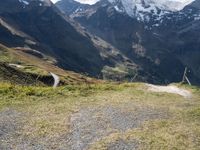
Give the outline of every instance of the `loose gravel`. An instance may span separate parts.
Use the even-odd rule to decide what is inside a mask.
[[[124,133],[130,130],[138,127],[146,121],[155,119],[166,118],[167,116],[163,110],[161,111],[150,108],[135,106],[132,102],[127,104],[122,104],[115,106],[111,105],[103,106],[93,106],[82,108],[76,113],[72,114],[70,124],[70,133],[64,133],[58,137],[54,138],[46,137],[39,137],[36,139],[32,139],[29,137],[25,137],[20,133],[24,125],[23,121],[26,115],[15,110],[11,109],[6,109],[0,112],[0,149],[13,150],[13,149],[20,150],[46,150],[50,149],[69,150],[85,150],[89,149],[92,145],[99,141],[103,140],[110,135],[116,133]],[[120,140],[108,142],[107,149],[110,150],[136,150],[138,145],[136,141],[125,141],[122,139],[118,139]]]

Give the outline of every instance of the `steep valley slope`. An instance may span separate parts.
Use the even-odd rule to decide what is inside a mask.
[[[64,13],[79,22],[85,29],[107,41],[120,50],[120,52],[134,62],[142,71],[143,77],[147,77],[147,81],[155,83],[161,83],[180,82],[184,71],[185,67],[189,68],[188,77],[193,84],[199,84],[200,71],[199,65],[200,56],[199,45],[200,21],[199,17],[200,15],[199,0],[196,0],[177,11],[170,11],[163,8],[153,7],[153,4],[148,4],[147,0],[137,4],[135,9],[134,6],[131,14],[125,10],[133,7],[124,4],[130,0],[113,0],[112,4],[109,0],[101,0],[93,5],[88,5],[66,0],[63,0],[56,3],[57,7],[61,9]],[[67,5],[73,7],[74,11],[68,9]]]
[[[67,70],[71,70],[80,73],[85,74],[90,76],[102,78],[104,70],[111,74],[116,74],[116,79],[124,77],[129,75],[129,72],[137,71],[137,66],[130,60],[122,54],[114,47],[108,43],[99,38],[88,33],[77,23],[72,20],[68,17],[63,15],[49,0],[44,1],[36,0],[30,0],[26,3],[16,0],[1,0],[0,15],[0,42],[4,45],[10,48],[14,48],[31,49],[34,51],[38,51],[54,59],[57,66]],[[115,72],[111,71],[116,68],[117,68]]]

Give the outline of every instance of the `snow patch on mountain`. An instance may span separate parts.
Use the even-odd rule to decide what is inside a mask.
[[[24,4],[25,5],[29,5],[29,2],[25,0],[19,0],[19,2]]]
[[[119,3],[122,4],[125,10],[130,16],[134,16],[136,12],[146,12],[150,13],[152,12],[156,13],[159,11],[157,10],[168,11],[179,11],[183,9],[186,6],[194,1],[195,0],[107,0],[111,3],[115,5],[119,5]]]
[[[51,6],[51,1],[49,0],[18,0],[23,6],[23,8],[27,8],[25,7],[31,4],[31,2],[33,2],[34,1],[38,3],[39,6]]]
[[[149,22],[152,17],[156,20],[160,20],[164,17],[162,16],[165,15],[169,13],[177,12],[181,10],[186,6],[193,2],[195,0],[108,0],[113,6],[115,9],[117,11],[121,13],[125,13],[134,18],[137,18],[137,20],[145,21]],[[88,4],[92,5],[101,0],[74,0],[81,3]]]
[[[182,11],[184,7],[188,5],[194,1],[195,0],[108,0],[113,6],[115,9],[117,11],[121,13],[125,13],[129,15],[131,17],[135,18],[139,21],[146,22],[146,23],[151,22],[151,26],[153,27],[157,27],[161,24],[168,14],[171,14]],[[196,20],[200,18],[197,15]]]
[[[129,12],[131,11],[132,12],[136,7],[138,11],[142,11],[147,8],[151,7],[151,8],[155,9],[155,7],[166,10],[171,11],[177,11],[181,10],[186,6],[194,1],[195,0],[107,0],[111,3],[122,3],[126,11]],[[94,4],[102,0],[74,0],[80,3],[93,5]]]
[[[101,0],[74,0],[80,3],[92,5],[98,2],[99,1]]]

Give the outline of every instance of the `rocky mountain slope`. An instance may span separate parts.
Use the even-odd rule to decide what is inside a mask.
[[[95,34],[111,44],[120,50],[120,52],[133,61],[145,72],[150,76],[152,80],[162,83],[174,82],[181,81],[183,72],[185,67],[188,67],[190,71],[188,75],[193,84],[200,84],[200,70],[199,66],[200,54],[199,48],[200,18],[199,0],[193,1],[187,1],[186,3],[176,4],[176,9],[174,9],[170,6],[162,7],[163,6],[153,1],[137,1],[130,5],[124,5],[128,0],[109,1],[105,0],[101,0],[95,4],[88,7],[82,10],[75,11],[71,13],[67,13],[71,17],[77,21],[90,32]],[[62,2],[66,5],[67,1],[63,0],[59,2],[58,8]],[[68,10],[60,7],[64,13]],[[127,9],[131,9],[132,15],[127,11]],[[77,9],[83,5],[80,2]],[[145,3],[150,2],[152,3]]]
[[[105,71],[113,73],[112,69],[106,69],[109,68],[114,68],[119,66],[124,69],[117,72],[121,75],[121,72],[125,72],[126,76],[130,70],[134,70],[138,67],[131,61],[122,54],[115,48],[106,42],[101,39],[90,34],[85,31],[75,22],[69,18],[61,14],[57,7],[56,7],[48,0],[43,1],[39,0],[2,0],[0,8],[0,43],[4,44],[5,46],[14,48],[23,49],[28,49],[42,53],[54,59],[56,65],[64,69],[71,70],[82,73],[97,77],[97,76],[102,77],[103,75],[102,71],[106,72]]]
[[[86,4],[80,4],[79,2],[72,0],[69,0],[65,1],[59,1],[55,4],[65,12],[63,13],[69,14],[76,13],[74,12],[82,11],[90,7],[90,5]]]
[[[1,44],[0,45],[0,78],[1,82],[8,82],[14,84],[27,85],[48,86],[52,86],[54,82],[53,78],[52,73],[56,74],[59,78],[59,85],[64,85],[69,84],[71,85],[85,83],[89,84],[90,83],[100,83],[101,81],[78,74],[71,71],[67,71],[62,69],[57,66],[56,67],[55,61],[53,58],[46,55],[37,51],[32,51],[31,49],[23,48],[9,48]]]

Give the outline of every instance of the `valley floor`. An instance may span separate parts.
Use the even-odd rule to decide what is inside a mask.
[[[81,85],[65,86],[54,89],[47,87],[30,87],[13,85],[5,83],[0,83],[0,149],[15,149],[20,150],[37,149],[84,150],[129,150],[142,149],[163,150],[174,149],[197,150],[200,146],[200,90],[195,87],[189,87],[182,85],[177,85],[180,89],[184,89],[190,91],[191,95],[185,97],[181,95],[168,93],[162,91],[156,92],[149,88],[149,86],[141,83],[125,84],[111,84]]]

